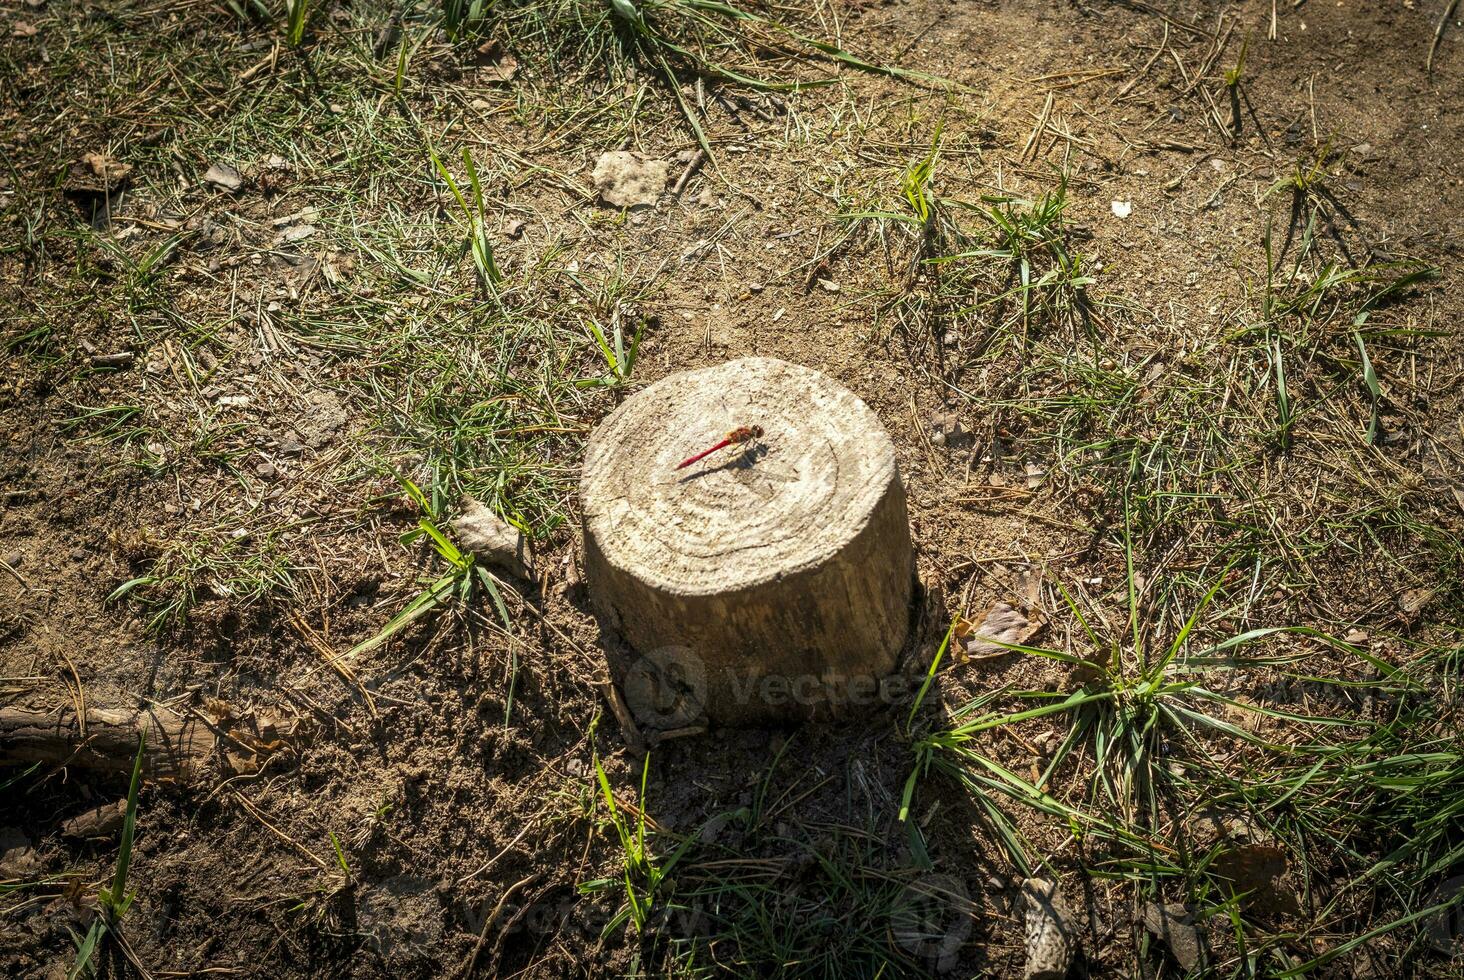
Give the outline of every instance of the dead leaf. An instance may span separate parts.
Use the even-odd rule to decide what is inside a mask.
[[[664,191],[669,169],[665,161],[649,159],[631,151],[610,151],[600,156],[593,170],[592,179],[602,201],[609,206],[626,208],[655,205]]]
[[[1247,909],[1271,915],[1293,915],[1301,909],[1296,895],[1281,879],[1288,869],[1287,855],[1283,849],[1273,844],[1261,842],[1247,842],[1224,850],[1211,862],[1210,870],[1215,876],[1230,882],[1234,893],[1245,896],[1241,902]]]
[[[13,23],[12,32],[13,36],[19,38],[26,38],[35,36],[38,32],[38,28],[31,24],[25,21],[18,20]]]
[[[235,774],[249,775],[260,771],[272,756],[294,749],[296,738],[301,734],[299,718],[280,715],[266,709],[241,716],[226,702],[209,699],[204,703],[204,711],[213,722],[218,736],[218,744],[227,763]]]
[[[1040,619],[1034,622],[1019,610],[1005,602],[998,602],[985,614],[979,626],[965,620],[957,620],[956,634],[962,641],[959,661],[975,657],[1001,656],[1013,652],[1000,644],[1024,644],[1042,628]]]
[[[64,185],[65,190],[72,193],[93,194],[110,194],[125,187],[129,180],[133,169],[131,165],[119,161],[106,153],[91,152],[84,155],[79,162],[71,167]]]
[[[227,702],[210,696],[205,696],[202,705],[202,711],[216,726],[232,719],[234,715],[233,707]]]
[[[475,48],[475,61],[480,67],[480,77],[491,83],[504,83],[512,81],[516,75],[519,65],[514,55],[506,50],[500,42],[495,39],[491,39]]]

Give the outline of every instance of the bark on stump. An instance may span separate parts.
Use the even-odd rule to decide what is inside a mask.
[[[613,666],[637,720],[654,728],[676,728],[707,720],[729,724],[847,714],[880,702],[878,681],[891,672],[907,632],[914,577],[906,504],[892,443],[873,412],[853,394],[817,371],[769,358],[747,358],[666,378],[628,399],[591,435],[582,480],[586,584],[603,621],[639,652]],[[730,446],[683,470],[676,464],[722,439],[730,429],[755,424],[765,431],[754,443]]]

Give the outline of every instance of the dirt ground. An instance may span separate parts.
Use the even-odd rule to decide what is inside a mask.
[[[643,4],[657,42],[592,0],[505,5],[456,39],[440,31],[436,6],[322,2],[297,49],[271,4],[16,1],[0,11],[0,710],[103,710],[197,720],[226,735],[195,773],[142,780],[125,915],[105,911],[121,833],[78,834],[70,820],[127,797],[129,766],[15,761],[0,719],[0,967],[7,975],[66,977],[98,915],[109,925],[87,968],[116,976],[1019,975],[1026,956],[1023,878],[1056,879],[1072,911],[1073,976],[1458,976],[1464,801],[1457,690],[1464,605],[1464,351],[1457,267],[1464,235],[1464,13],[1436,0],[1199,3],[844,0],[778,10],[793,30],[916,77],[861,71],[752,21],[738,43],[690,32],[686,3]],[[627,394],[668,374],[746,355],[775,356],[827,372],[869,403],[893,436],[909,500],[922,594],[902,666],[916,691],[952,623],[977,625],[998,602],[1021,611],[1020,650],[941,655],[931,685],[855,721],[664,736],[626,730],[613,708],[616,638],[600,633],[582,584],[575,484],[587,432]],[[497,600],[472,572],[382,642],[359,650],[454,568],[419,527],[446,528],[470,493],[533,539],[534,576],[497,575]],[[591,177],[600,154],[625,148],[667,164],[667,190],[645,208],[607,207]],[[717,68],[835,83],[770,93],[718,76]],[[474,232],[493,253],[493,273],[475,272]],[[1183,924],[1156,929],[1155,910],[1179,905]]]

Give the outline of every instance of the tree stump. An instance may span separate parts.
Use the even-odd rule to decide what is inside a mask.
[[[586,583],[602,622],[637,651],[628,657],[610,654],[629,706],[643,724],[666,730],[709,720],[726,724],[840,715],[879,703],[907,632],[915,572],[906,503],[891,441],[873,412],[857,397],[820,372],[769,358],[748,358],[665,378],[628,399],[590,436],[581,484]],[[761,438],[727,447],[684,469],[677,464],[743,426],[762,428]]]

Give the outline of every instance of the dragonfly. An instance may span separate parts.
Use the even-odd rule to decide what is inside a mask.
[[[765,431],[758,425],[739,427],[728,432],[723,439],[707,449],[686,459],[676,466],[677,470],[685,468],[722,449],[729,446],[743,444],[762,437]]]

